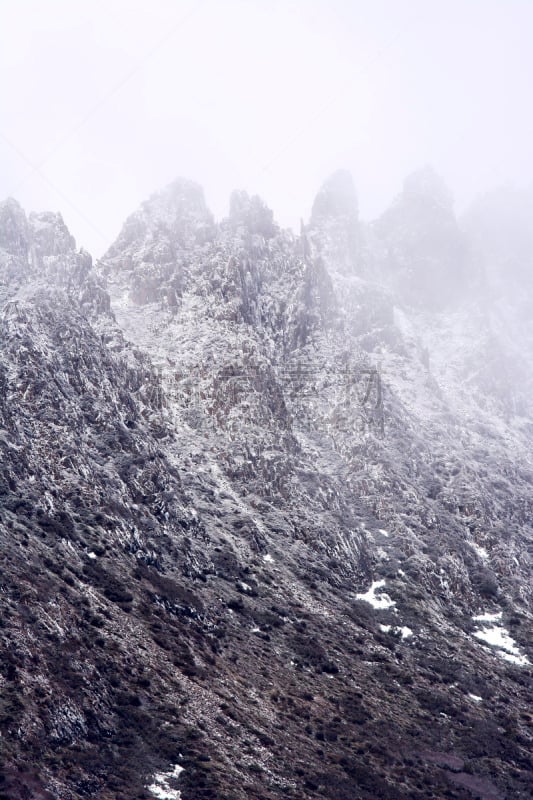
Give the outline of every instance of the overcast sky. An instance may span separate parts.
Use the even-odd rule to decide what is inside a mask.
[[[146,197],[181,174],[203,184],[208,203],[218,217],[225,213],[230,190],[242,187],[262,195],[283,225],[296,225],[301,216],[307,217],[316,189],[332,170],[344,166],[354,173],[363,218],[376,217],[400,190],[405,175],[430,162],[450,185],[459,211],[479,192],[508,181],[524,187],[533,183],[533,0],[96,0],[0,0],[0,196],[15,196],[27,210],[60,210],[79,244],[99,256],[115,238],[125,217]]]

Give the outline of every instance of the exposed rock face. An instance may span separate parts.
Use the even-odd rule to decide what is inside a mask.
[[[489,291],[477,296],[461,288],[462,275],[496,270],[493,252],[480,257],[470,228],[467,250],[446,193],[431,172],[407,181],[402,197],[371,231],[360,229],[352,180],[342,173],[324,185],[302,238],[279,229],[262,200],[236,192],[228,218],[216,226],[197,185],[181,180],[151,198],[132,217],[95,271],[56,214],[25,215],[13,200],[0,205],[1,348],[0,353],[0,640],[2,644],[0,719],[4,761],[0,789],[5,798],[123,798],[351,800],[528,797],[532,766],[528,691],[531,678],[531,411],[530,318],[511,315],[519,290],[510,290],[503,304]],[[444,298],[433,290],[454,273],[458,279]]]

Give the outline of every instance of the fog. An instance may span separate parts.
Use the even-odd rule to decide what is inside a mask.
[[[387,207],[410,171],[430,162],[452,189],[460,212],[478,193],[505,182],[525,187],[533,183],[532,122],[531,104],[533,3],[528,0],[366,0],[222,0],[89,0],[4,0],[0,6],[0,60],[2,72],[0,115],[0,196],[14,195],[28,210],[60,210],[79,244],[99,256],[116,236],[125,217],[148,195],[182,174],[203,184],[209,205],[217,216],[225,215],[230,190],[240,187],[262,195],[281,224],[296,226],[301,216],[307,217],[318,186],[338,166],[352,170],[358,191],[361,217],[373,218]]]

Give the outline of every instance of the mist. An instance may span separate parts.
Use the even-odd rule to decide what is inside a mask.
[[[78,242],[98,257],[114,240],[125,217],[147,196],[181,175],[203,184],[208,204],[218,218],[227,213],[229,193],[237,187],[262,195],[282,225],[294,227],[310,213],[313,197],[325,177],[340,166],[354,175],[362,219],[376,218],[400,191],[405,175],[430,163],[452,189],[458,212],[465,210],[475,196],[503,183],[526,188],[533,182],[532,120],[529,100],[533,61],[530,45],[533,5],[525,0],[449,2],[416,0],[365,2],[304,0],[262,3],[258,0],[125,2],[7,1],[0,6],[0,61],[3,74],[0,125],[1,195],[15,197],[29,210],[60,210]]]

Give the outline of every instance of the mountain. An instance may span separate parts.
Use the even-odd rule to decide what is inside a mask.
[[[456,798],[528,798],[531,778],[531,648],[532,374],[528,214],[516,222],[516,201],[496,242],[485,235],[510,203],[504,193],[456,219],[450,194],[438,176],[427,168],[409,178],[389,210],[371,225],[360,221],[352,176],[341,171],[319,190],[310,219],[298,236],[279,227],[262,199],[238,190],[231,197],[229,217],[216,223],[197,184],[180,178],[129,216],[116,241],[96,266],[75,244],[59,214],[26,215],[12,199],[0,205],[0,398],[1,672],[0,729],[3,746],[0,798],[122,798],[350,800]],[[505,280],[505,253],[513,253],[513,279]]]
[[[452,197],[440,177],[431,168],[427,167],[406,178],[402,192],[393,204],[375,224],[376,231],[384,249],[384,270],[396,295],[409,305],[430,310],[439,310],[462,297],[467,290],[469,281],[465,239],[454,215]]]

